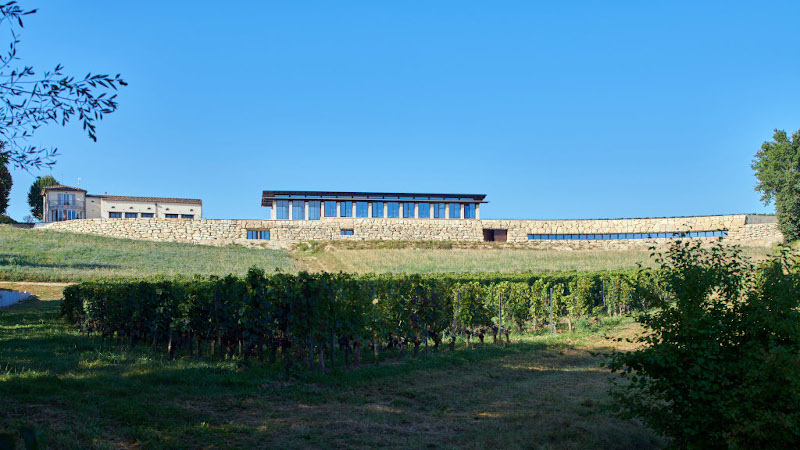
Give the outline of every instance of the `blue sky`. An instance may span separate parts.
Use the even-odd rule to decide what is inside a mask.
[[[772,212],[760,202],[750,164],[761,143],[771,138],[773,129],[800,130],[800,36],[796,26],[800,2],[460,2],[232,2],[151,2],[21,1],[22,5],[40,9],[26,20],[18,56],[41,70],[62,62],[69,73],[122,73],[131,85],[119,93],[120,109],[99,124],[96,144],[76,126],[42,128],[30,143],[58,146],[62,153],[51,173],[64,184],[79,184],[91,193],[202,198],[207,218],[264,218],[259,198],[263,189],[486,193],[490,202],[481,212],[485,218],[601,218]],[[28,213],[26,195],[33,178],[46,172],[15,171],[9,214],[19,220]]]

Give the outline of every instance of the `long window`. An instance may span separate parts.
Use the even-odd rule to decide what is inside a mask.
[[[360,201],[356,202],[356,217],[362,217],[364,218],[369,217],[369,203],[364,201]]]
[[[341,229],[340,231],[340,235],[345,236],[349,236],[354,234],[354,230],[350,229]]]
[[[285,220],[289,219],[289,200],[277,200],[276,203],[276,219]]]
[[[476,217],[476,209],[475,204],[464,204],[464,219],[475,219]]]
[[[343,217],[352,217],[353,213],[353,202],[351,201],[344,201],[340,202],[340,216]]]
[[[372,205],[372,217],[375,218],[382,218],[384,213],[384,206],[383,202],[373,202]]]
[[[710,231],[700,231],[645,233],[607,234],[527,234],[528,240],[609,240],[664,239],[696,238],[713,237],[728,237],[728,230],[714,230]]]
[[[194,215],[192,214],[181,214],[181,216],[180,217],[184,219],[194,219]]]
[[[76,204],[75,199],[75,194],[71,194],[59,193],[57,195],[58,205],[74,205]]]
[[[124,212],[124,217],[127,218],[136,218],[138,217],[138,213],[133,212],[135,213],[126,212],[125,214]]]
[[[444,203],[435,203],[433,204],[434,208],[434,218],[439,218],[441,219],[446,218],[446,204]]]
[[[109,212],[109,218],[120,218],[122,217],[122,213],[120,212]]]
[[[335,217],[337,216],[336,211],[336,203],[338,202],[332,201],[325,201],[324,204],[324,211],[325,217]]]
[[[303,201],[294,200],[292,203],[292,220],[305,220],[305,202]]]
[[[262,240],[270,240],[270,230],[247,230],[247,239]]]
[[[387,217],[390,218],[399,218],[399,202],[388,202],[387,205]]]
[[[308,220],[319,220],[321,211],[321,201],[308,201]]]
[[[175,219],[179,218],[179,215],[177,214],[165,214],[165,218],[171,219]]]
[[[413,203],[403,203],[403,217],[406,218],[415,218],[415,204]]]
[[[459,203],[450,203],[449,206],[450,212],[449,217],[452,219],[456,219],[461,218],[461,204]]]
[[[430,218],[430,204],[428,203],[419,203],[418,206],[418,218]]]
[[[154,216],[154,214],[152,213],[141,213],[140,217],[143,218],[153,218]]]

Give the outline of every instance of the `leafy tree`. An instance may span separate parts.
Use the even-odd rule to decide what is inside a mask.
[[[630,352],[619,352],[609,355],[609,368],[620,375],[612,391],[619,403],[624,416],[641,418],[654,429],[671,438],[674,446],[682,448],[793,448],[800,439],[800,273],[800,263],[786,252],[765,262],[757,269],[735,249],[727,249],[719,245],[705,250],[699,243],[675,242],[661,263],[666,289],[673,302],[661,309],[642,315],[636,320],[646,328],[638,341],[643,348]]]
[[[776,129],[773,136],[773,141],[763,143],[751,166],[755,170],[758,181],[755,189],[763,194],[761,199],[766,205],[774,201],[780,229],[789,242],[800,239],[800,130],[792,134],[790,139],[785,131]]]
[[[15,166],[26,168],[35,168],[54,165],[57,148],[41,148],[30,145],[28,141],[39,127],[52,123],[64,125],[76,118],[92,140],[96,141],[96,122],[117,109],[116,94],[111,93],[127,83],[118,75],[88,74],[81,79],[65,74],[63,66],[59,63],[52,69],[38,75],[31,66],[18,65],[17,48],[20,42],[19,33],[23,26],[22,17],[33,14],[36,10],[24,10],[14,1],[0,5],[0,25],[9,28],[10,44],[5,54],[0,55],[0,139],[7,144],[0,154]]]
[[[3,155],[2,151],[3,147],[3,143],[0,143],[0,214],[5,214],[8,205],[10,192],[13,182],[10,172],[7,166],[8,161]]]
[[[30,187],[28,195],[28,203],[31,209],[32,215],[39,220],[43,220],[43,213],[42,194],[45,187],[61,184],[51,175],[37,177]]]

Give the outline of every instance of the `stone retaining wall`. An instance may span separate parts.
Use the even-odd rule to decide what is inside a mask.
[[[414,241],[446,240],[457,242],[483,242],[485,229],[506,229],[510,245],[539,248],[590,249],[618,249],[646,247],[671,241],[668,239],[631,239],[592,241],[564,240],[552,241],[527,239],[527,234],[599,234],[707,231],[728,230],[728,236],[723,241],[738,245],[767,246],[784,240],[775,223],[747,224],[746,215],[717,216],[629,219],[578,220],[503,220],[334,218],[311,221],[203,219],[194,220],[176,219],[88,219],[59,222],[45,225],[41,228],[99,235],[119,238],[215,245],[263,245],[274,248],[285,247],[294,243],[312,240],[391,240]],[[270,241],[247,240],[247,230],[270,230]],[[353,235],[344,236],[339,232],[344,229],[353,230]],[[717,238],[697,238],[711,240]]]

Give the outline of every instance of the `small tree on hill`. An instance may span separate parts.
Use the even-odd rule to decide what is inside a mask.
[[[4,144],[0,142],[0,214],[5,214],[8,205],[11,187],[12,187],[13,183],[12,177],[7,166],[8,160],[3,155],[3,150]]]
[[[755,170],[758,181],[755,190],[762,193],[761,199],[766,205],[774,201],[779,226],[787,241],[794,241],[800,238],[800,130],[792,134],[790,139],[785,131],[776,129],[773,136],[773,141],[763,143],[751,166]]]
[[[60,183],[51,175],[37,177],[30,187],[28,195],[28,203],[31,209],[32,216],[40,220],[43,220],[43,210],[42,197],[44,188],[50,186],[58,185]]]

